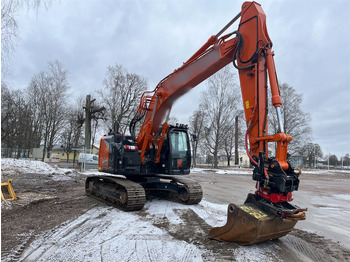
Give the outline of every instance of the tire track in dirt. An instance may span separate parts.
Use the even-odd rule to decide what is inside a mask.
[[[21,244],[17,246],[12,250],[9,252],[2,252],[2,256],[6,257],[6,261],[12,262],[13,261],[19,261],[20,258],[24,250],[28,247],[30,243],[34,238],[34,233],[35,232],[31,231],[27,234],[23,235],[24,238]],[[2,260],[3,262],[3,259]]]
[[[201,255],[196,246],[190,245],[184,241],[180,241],[172,237],[163,230],[153,226],[149,221],[139,221],[140,215],[132,213],[127,213],[108,207],[99,207],[89,210],[84,214],[73,220],[68,221],[53,229],[45,232],[35,238],[17,261],[46,261],[50,260],[57,261],[115,261],[116,257],[119,261],[177,261],[181,262],[194,261],[201,261]]]
[[[19,254],[17,261],[24,261],[41,260],[49,257],[57,251],[58,245],[65,245],[69,242],[77,242],[87,236],[98,226],[102,229],[99,229],[102,231],[108,227],[110,223],[103,223],[102,225],[98,225],[98,221],[102,219],[106,214],[105,212],[95,216],[94,218],[87,218],[67,221],[56,227],[46,232],[40,236],[37,240],[40,244],[34,243],[25,254]],[[90,222],[90,219],[92,219],[93,223]],[[40,243],[40,238],[43,241]],[[23,253],[23,249],[21,253]]]
[[[326,262],[350,261],[350,250],[347,249],[338,244],[324,238],[324,237],[311,233],[296,229],[295,229],[281,241],[289,248],[295,251],[296,254],[300,254],[313,261]]]

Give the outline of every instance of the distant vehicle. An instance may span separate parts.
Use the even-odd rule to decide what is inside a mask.
[[[78,162],[79,166],[81,167],[84,162],[85,164],[86,165],[98,165],[98,156],[94,154],[81,153],[80,155],[79,153]]]

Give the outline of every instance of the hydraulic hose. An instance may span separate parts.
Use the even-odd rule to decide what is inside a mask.
[[[246,152],[249,158],[253,164],[253,165],[258,166],[258,162],[255,161],[251,155],[249,151],[248,144],[248,133],[250,129],[250,125],[249,123],[248,128],[245,135],[245,142]],[[267,172],[265,168],[264,169],[264,174],[266,179],[270,178],[269,177]]]

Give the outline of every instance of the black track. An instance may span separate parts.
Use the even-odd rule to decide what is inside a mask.
[[[130,179],[120,177],[106,176],[95,176],[87,178],[85,187],[87,195],[98,199],[108,204],[115,206],[120,209],[126,211],[142,210],[146,200],[146,195],[155,195],[170,200],[190,205],[199,203],[201,201],[203,194],[200,184],[189,179],[181,177],[162,176],[142,178],[131,177]]]

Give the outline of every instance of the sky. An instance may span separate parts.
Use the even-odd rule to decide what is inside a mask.
[[[129,0],[71,0],[67,1],[52,1],[49,9],[41,8],[37,11],[24,9],[20,10],[16,16],[19,29],[20,41],[13,57],[9,75],[5,79],[11,88],[26,88],[32,77],[47,68],[49,61],[59,60],[69,72],[69,82],[71,87],[72,97],[82,95],[93,94],[102,89],[102,84],[108,66],[123,65],[129,72],[136,73],[147,78],[149,89],[153,90],[157,83],[180,66],[213,35],[220,31],[240,10],[243,1],[231,0],[183,0],[173,1],[149,0],[145,1]],[[259,0],[266,14],[268,31],[273,44],[275,64],[280,83],[287,83],[303,96],[302,110],[311,114],[312,142],[320,145],[324,154],[336,154],[338,158],[350,152],[350,53],[349,49],[350,37],[350,1],[346,0],[303,0],[285,1]],[[172,115],[182,122],[187,123],[192,112],[198,108],[201,93],[206,88],[206,84],[201,84],[177,101],[172,110]],[[227,32],[233,32],[237,27],[236,22]]]

